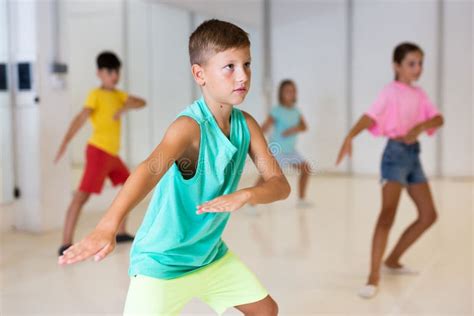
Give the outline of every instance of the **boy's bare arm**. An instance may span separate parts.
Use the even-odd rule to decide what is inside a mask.
[[[262,125],[261,129],[264,134],[266,134],[270,128],[274,123],[274,121],[273,117],[269,115],[266,119]]]
[[[80,129],[84,125],[92,111],[92,109],[88,108],[83,108],[74,118],[71,123],[65,136],[64,137],[56,156],[54,162],[57,163],[63,155],[66,150],[68,144],[75,135]]]
[[[146,101],[143,99],[139,97],[131,95],[130,94],[124,104],[125,107],[130,108],[140,108],[145,106],[146,105]]]
[[[122,114],[132,109],[137,109],[142,108],[146,105],[146,101],[143,99],[139,97],[131,95],[129,95],[124,103],[124,106],[114,114],[114,120],[118,120]]]
[[[291,190],[288,182],[277,162],[269,150],[268,145],[260,128],[256,121],[250,114],[243,112],[246,118],[251,137],[249,152],[251,158],[255,164],[264,181],[262,184],[250,188],[244,189],[250,193],[249,204],[264,204],[287,198]]]
[[[113,250],[115,246],[115,236],[121,223],[126,216],[156,185],[170,167],[184,152],[188,146],[190,146],[200,132],[198,124],[192,119],[187,117],[180,117],[169,127],[162,141],[145,161],[144,161],[133,171],[105,214],[98,224],[93,232],[80,242],[69,248],[59,260],[59,264],[70,264],[85,260],[90,257],[94,256],[96,261],[101,260]]]

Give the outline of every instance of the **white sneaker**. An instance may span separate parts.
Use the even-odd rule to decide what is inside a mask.
[[[358,294],[361,298],[368,299],[375,297],[378,291],[378,286],[368,284],[359,289]]]
[[[313,207],[314,205],[313,203],[306,200],[299,199],[297,203],[296,202],[296,207],[301,209],[305,209]]]

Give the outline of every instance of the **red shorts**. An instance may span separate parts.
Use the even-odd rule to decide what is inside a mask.
[[[79,187],[79,191],[90,193],[99,193],[101,192],[106,178],[109,177],[114,186],[125,183],[130,173],[125,165],[118,156],[113,156],[106,152],[92,145],[88,144],[86,150],[86,167]]]

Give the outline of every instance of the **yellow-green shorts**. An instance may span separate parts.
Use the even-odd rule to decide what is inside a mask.
[[[141,275],[132,276],[124,310],[124,315],[178,315],[183,307],[193,298],[199,298],[210,306],[220,315],[228,308],[235,306],[256,302],[265,298],[269,294],[255,276],[234,254],[228,252],[225,256],[213,263],[188,275],[173,279],[158,279]]]

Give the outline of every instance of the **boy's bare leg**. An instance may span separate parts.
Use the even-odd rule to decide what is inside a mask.
[[[116,234],[128,234],[126,230],[126,226],[127,216],[122,222],[120,226],[119,227],[118,233]]]
[[[83,206],[88,200],[90,196],[90,193],[80,191],[76,191],[68,209],[64,225],[62,245],[72,244],[75,230],[80,213]]]

